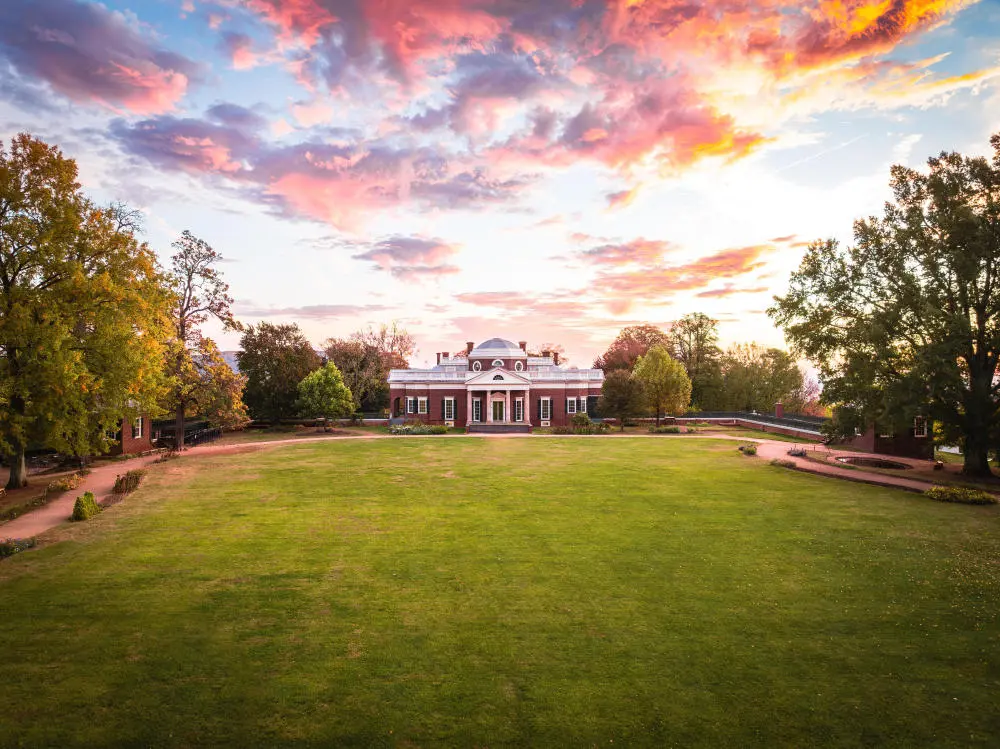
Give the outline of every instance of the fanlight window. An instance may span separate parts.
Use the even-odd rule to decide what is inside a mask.
[[[504,377],[503,376],[498,374],[499,375],[494,376],[493,381],[504,381]]]
[[[503,360],[497,359],[492,362],[492,366],[495,367],[502,367],[505,365],[504,364]]]

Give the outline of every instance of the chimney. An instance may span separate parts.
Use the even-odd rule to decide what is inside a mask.
[[[553,352],[553,354],[554,364],[558,366],[559,364],[559,353],[557,352]]]
[[[775,405],[775,418],[784,418],[784,407],[782,402],[776,402]]]
[[[469,355],[473,351],[474,347],[474,342],[470,341],[466,343],[467,349],[466,354]]]
[[[549,350],[543,350],[541,355],[545,358],[549,358],[551,355],[553,353]]]
[[[525,341],[520,341],[519,344],[519,348],[526,353],[527,342]]]
[[[441,363],[442,355],[439,351],[439,353],[437,353],[437,365],[440,365]]]

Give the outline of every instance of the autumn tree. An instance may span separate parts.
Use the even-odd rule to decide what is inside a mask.
[[[640,415],[644,411],[646,404],[645,396],[641,381],[628,370],[617,369],[610,372],[606,375],[602,388],[601,396],[598,406],[599,412],[603,415],[609,415],[619,420],[623,432],[626,420]]]
[[[722,362],[723,376],[723,400],[724,410],[770,412],[777,402],[788,403],[803,388],[803,376],[796,362],[788,352],[775,348],[768,348],[755,343],[734,345],[727,350]]]
[[[670,339],[661,329],[651,325],[639,325],[624,328],[605,353],[595,360],[594,367],[604,370],[605,374],[617,369],[632,371],[638,359],[646,354],[655,345],[665,346],[669,351]]]
[[[702,313],[691,313],[683,317],[672,325],[669,334],[670,352],[684,367],[692,384],[692,403],[705,410],[711,410],[719,405],[722,388],[721,352],[718,346],[718,321]]]
[[[304,417],[322,418],[325,424],[327,419],[338,419],[349,415],[354,411],[355,401],[350,389],[345,384],[340,371],[332,361],[306,376],[298,385],[298,405],[300,415]]]
[[[232,299],[217,267],[224,259],[211,246],[188,231],[184,231],[181,236],[172,246],[176,251],[171,260],[170,282],[174,293],[172,317],[174,333],[168,357],[168,365],[172,378],[169,406],[175,417],[175,447],[183,450],[186,417],[200,404],[212,403],[215,410],[229,403],[229,411],[212,411],[217,426],[245,422],[246,414],[227,390],[243,385],[241,380],[228,378],[217,366],[216,358],[222,359],[214,342],[204,337],[200,326],[211,318],[221,322],[225,329],[238,330],[242,327],[234,318],[231,311]]]
[[[8,489],[27,485],[25,454],[30,445],[38,445],[80,456],[105,450],[122,419],[153,411],[162,385],[162,342],[166,336],[167,293],[153,252],[135,237],[135,226],[122,206],[98,207],[84,196],[77,181],[77,165],[57,148],[23,133],[11,140],[9,151],[0,142],[0,450],[10,461]]]
[[[241,350],[237,355],[239,370],[248,379],[243,397],[253,419],[276,423],[282,419],[295,416],[297,412],[298,385],[308,374],[322,366],[322,361],[298,326],[294,324],[275,324],[263,322],[256,326],[247,327],[241,339]]]
[[[396,323],[360,330],[343,339],[331,338],[324,345],[324,352],[329,360],[336,364],[354,397],[356,410],[380,410],[388,406],[389,389],[387,380],[391,369],[407,368],[416,349],[413,337]]]
[[[658,344],[651,347],[645,355],[639,358],[632,373],[642,385],[648,407],[654,412],[657,426],[664,413],[682,413],[690,403],[691,391],[691,382],[681,364],[671,356],[665,346]]]
[[[242,398],[247,379],[240,373],[233,370],[223,357],[214,341],[202,336],[197,352],[189,359],[193,370],[183,378],[191,386],[188,390],[188,403],[192,412],[204,419],[212,426],[227,430],[243,429],[249,422],[247,408]]]
[[[992,137],[993,158],[968,157],[952,152],[929,159],[926,173],[898,165],[891,168],[892,201],[887,203],[881,218],[875,216],[854,223],[854,244],[846,247],[831,239],[812,244],[791,280],[789,290],[769,311],[794,346],[817,365],[822,379],[824,402],[834,405],[841,433],[860,425],[897,429],[911,426],[916,415],[936,420],[946,438],[962,443],[966,475],[990,477],[988,452],[1000,442],[1000,133]]]

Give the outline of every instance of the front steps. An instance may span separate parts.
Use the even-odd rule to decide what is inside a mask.
[[[531,426],[528,424],[514,423],[475,423],[467,426],[467,433],[472,434],[527,434],[531,433]]]

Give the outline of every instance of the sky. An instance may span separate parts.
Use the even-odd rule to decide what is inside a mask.
[[[1000,0],[121,0],[1,0],[0,5],[0,143],[23,131],[58,145],[78,162],[83,188],[98,201],[123,200],[146,215],[144,237],[168,263],[172,244],[186,228],[221,252],[238,320],[298,323],[313,343],[396,320],[418,341],[415,366],[494,336],[564,346],[571,365],[588,366],[624,326],[648,322],[665,328],[684,314],[701,311],[719,320],[722,343],[785,344],[765,313],[812,241],[829,238],[851,242],[853,220],[882,212],[892,163],[919,167],[942,150],[986,155],[991,134],[1000,130]],[[208,327],[224,350],[238,347],[238,335]]]

